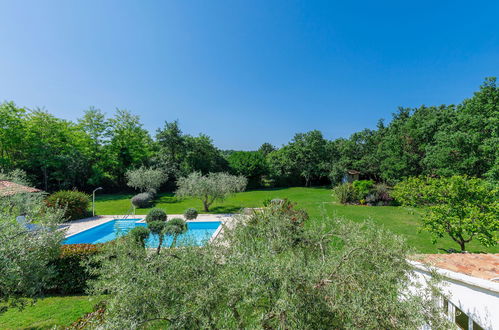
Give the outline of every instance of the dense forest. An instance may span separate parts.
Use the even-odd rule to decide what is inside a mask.
[[[348,169],[358,170],[363,177],[391,184],[409,176],[447,176],[455,174],[465,174],[499,181],[499,89],[494,78],[487,78],[476,94],[457,105],[423,106],[416,108],[399,108],[389,123],[379,120],[376,129],[365,129],[345,138],[328,140],[317,130],[296,134],[289,143],[279,148],[265,142],[257,151],[219,150],[207,135],[191,136],[182,132],[177,121],[167,122],[152,135],[141,124],[139,117],[126,110],[119,110],[109,119],[100,109],[90,108],[75,122],[57,118],[44,110],[19,108],[12,102],[0,103],[0,166],[3,171],[22,168],[38,187],[47,191],[76,188],[87,191],[101,185],[108,191],[126,190],[125,175],[127,170],[145,166],[162,169],[170,178],[164,189],[173,189],[176,179],[194,171],[205,173],[223,171],[247,176],[251,187],[329,184],[339,182]]]

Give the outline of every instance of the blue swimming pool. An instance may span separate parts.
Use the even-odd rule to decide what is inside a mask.
[[[138,223],[139,219],[115,219],[68,237],[64,240],[63,244],[76,244],[87,243],[94,244],[108,242],[126,234],[132,229],[138,226],[146,226],[146,223]],[[222,223],[218,221],[213,221],[205,222],[197,221],[187,223],[188,231],[184,234],[179,236],[177,240],[177,245],[182,246],[180,245],[202,246],[210,239]],[[157,247],[159,243],[159,239],[158,235],[150,235],[145,245],[152,248]],[[172,241],[172,237],[164,236],[163,246],[169,246]]]

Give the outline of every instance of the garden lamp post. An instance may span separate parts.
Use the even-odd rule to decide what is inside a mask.
[[[93,198],[92,201],[92,216],[95,216],[95,192],[104,188],[100,187],[97,187],[99,188],[94,189],[92,193]]]

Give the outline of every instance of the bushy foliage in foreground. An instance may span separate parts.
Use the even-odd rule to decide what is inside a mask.
[[[486,247],[495,246],[499,240],[499,186],[481,179],[464,176],[453,176],[448,178],[410,178],[396,185],[394,191],[394,196],[402,205],[411,206],[423,206],[424,215],[422,219],[424,229],[432,233],[434,241],[447,235],[453,239],[464,252],[466,244],[475,239]]]
[[[159,321],[169,328],[231,328],[297,329],[358,328],[417,329],[425,322],[432,323],[435,328],[442,326],[437,307],[432,301],[430,289],[420,288],[411,295],[407,290],[411,281],[411,268],[406,259],[408,251],[403,240],[369,223],[357,224],[330,219],[328,229],[303,226],[307,215],[294,209],[290,202],[272,205],[248,217],[239,218],[233,230],[226,228],[223,236],[216,242],[204,247],[184,247],[180,249],[163,249],[161,254],[149,253],[131,240],[123,239],[107,247],[106,254],[99,256],[103,266],[95,271],[101,278],[94,284],[94,293],[108,293],[107,309],[104,320],[106,327],[132,329],[146,326]]]
[[[60,243],[63,238],[63,232],[56,230],[56,225],[62,221],[62,210],[47,208],[43,202],[43,196],[39,194],[20,194],[8,197],[0,197],[0,313],[10,306],[22,307],[31,298],[36,298],[42,295],[51,285],[51,281],[57,272],[50,262],[58,256]],[[26,223],[20,223],[16,221],[16,216],[20,214],[26,214]],[[30,223],[30,219],[37,219],[36,224]]]
[[[62,190],[64,191],[59,191],[49,196],[46,201],[47,206],[54,208],[59,208],[65,211],[63,216],[65,220],[75,220],[83,218],[88,215],[88,210],[90,201],[90,197],[86,194],[82,192],[70,190]]]
[[[145,243],[151,232],[149,228],[140,226],[134,228],[128,233],[136,243],[145,248]]]

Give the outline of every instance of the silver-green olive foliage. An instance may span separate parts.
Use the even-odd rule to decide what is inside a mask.
[[[247,178],[240,176],[236,176],[221,172],[206,174],[208,175],[203,175],[199,172],[194,172],[186,177],[180,178],[177,182],[178,188],[176,192],[176,196],[181,197],[187,197],[199,199],[203,202],[204,211],[208,212],[211,205],[217,200],[221,201],[233,193],[244,191],[247,184]]]
[[[203,247],[184,247],[180,249],[165,249],[159,254],[150,253],[126,239],[109,246],[101,257],[102,267],[94,271],[100,276],[93,289],[95,294],[107,293],[108,306],[103,327],[131,329],[150,326],[173,328],[250,329],[315,329],[340,328],[416,329],[427,323],[436,328],[445,328],[439,309],[432,297],[431,287],[420,287],[410,292],[412,269],[406,259],[410,250],[402,239],[370,223],[357,224],[329,218],[328,229],[306,226],[306,214],[278,204],[273,204],[249,217],[238,218],[231,228],[225,228],[223,235],[214,242]]]
[[[63,232],[57,230],[57,224],[62,221],[63,211],[46,208],[43,202],[44,196],[39,193],[25,193],[7,196],[0,196],[0,313],[4,311],[9,307],[23,307],[31,300],[41,296],[50,286],[50,282],[55,271],[50,262],[58,255],[60,244],[64,236]],[[7,179],[21,183],[27,183],[19,180],[17,173],[10,177],[4,173],[0,173],[0,179]],[[22,214],[26,216],[21,220],[16,217]],[[30,220],[36,220],[35,224]]]

